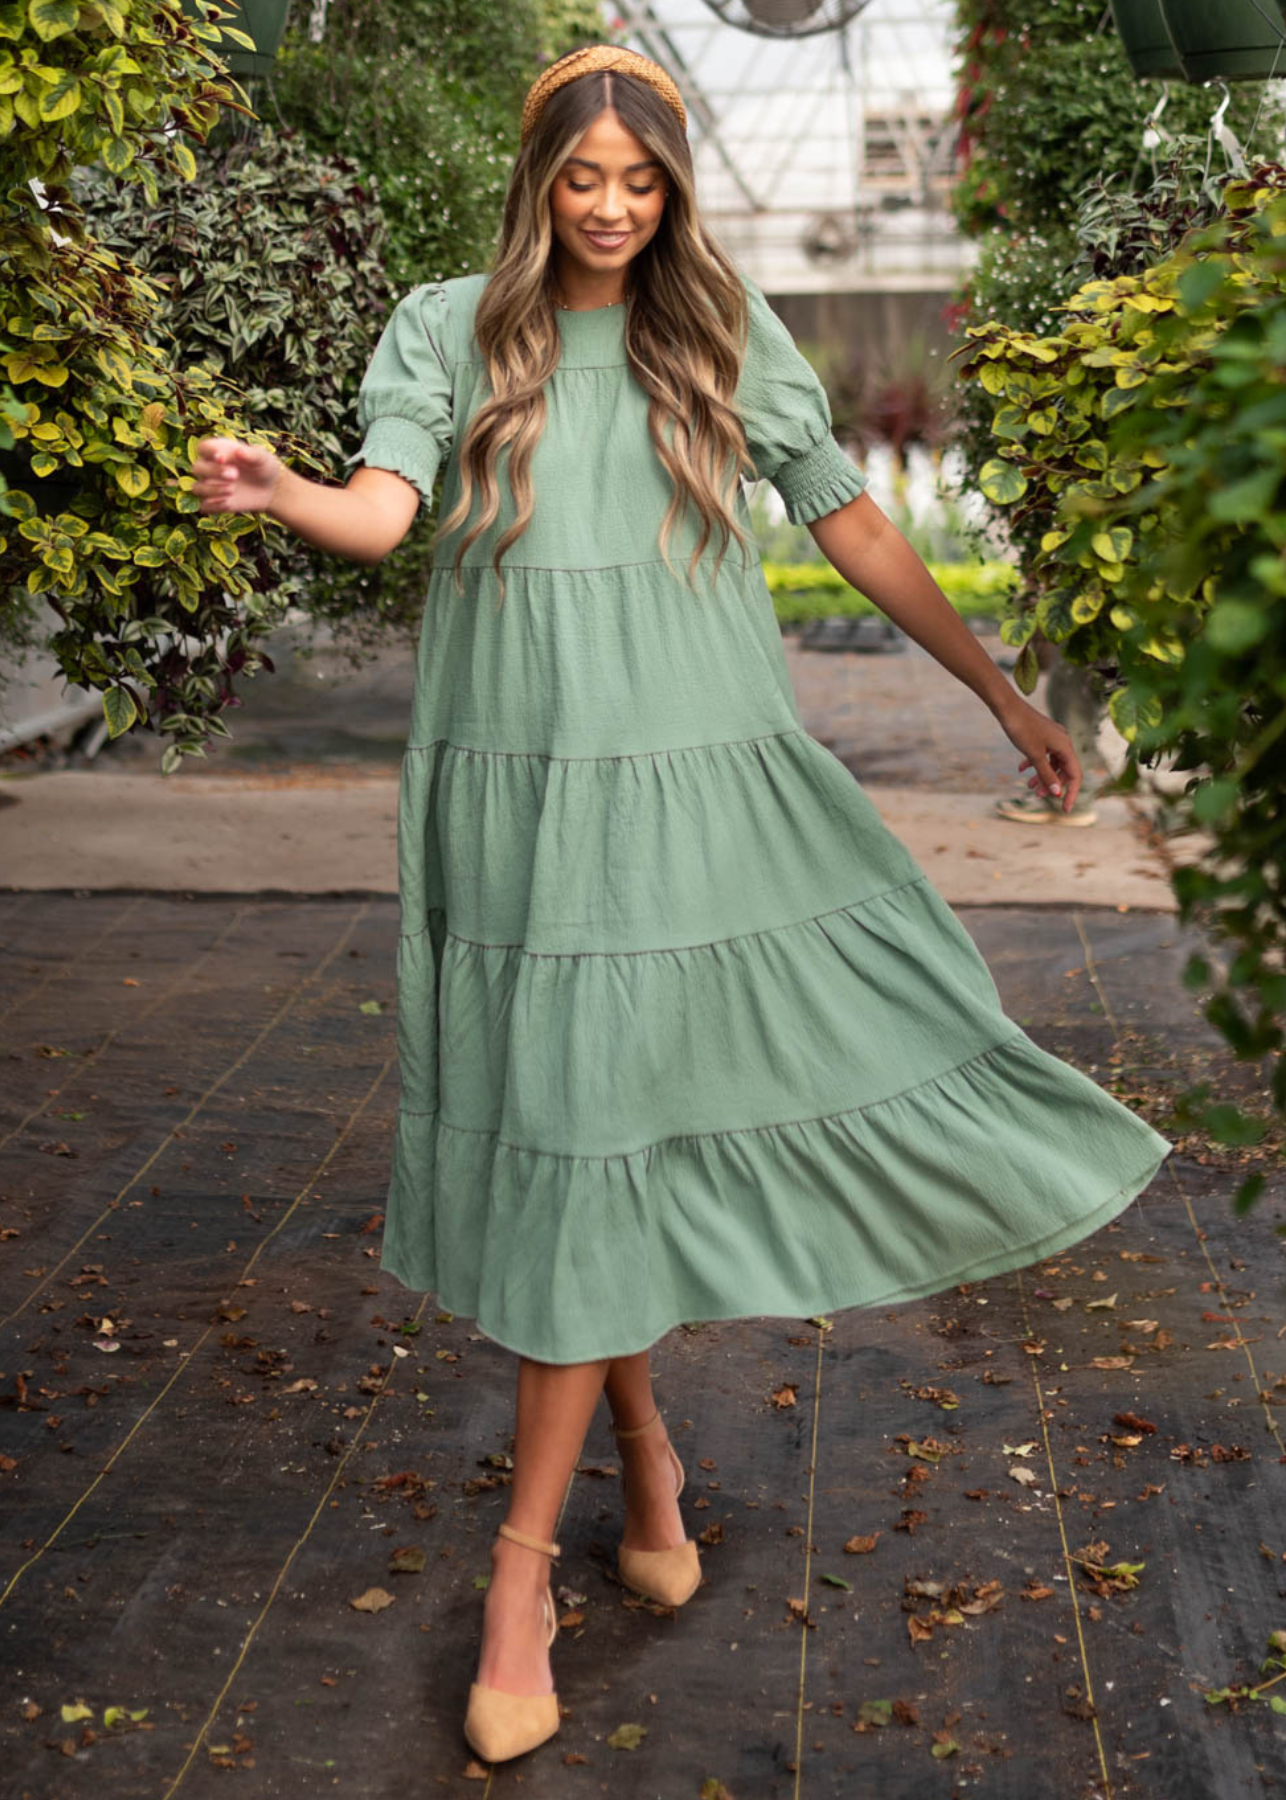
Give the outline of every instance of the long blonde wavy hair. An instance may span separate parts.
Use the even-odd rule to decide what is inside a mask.
[[[456,549],[452,573],[459,592],[464,553],[498,516],[501,496],[496,470],[505,446],[516,517],[495,543],[492,561],[504,599],[501,558],[526,529],[535,511],[530,462],[546,422],[545,383],[559,365],[560,341],[553,290],[551,187],[584,132],[608,106],[663,165],[670,185],[656,232],[628,266],[624,338],[628,364],[647,396],[650,439],[674,486],[659,534],[661,556],[673,575],[668,550],[674,528],[690,503],[702,523],[686,576],[688,586],[707,546],[717,534],[716,576],[733,535],[744,548],[751,542],[734,514],[739,476],[756,473],[733,401],[744,357],[748,320],[746,293],[736,267],[708,231],[699,216],[689,144],[675,113],[650,86],[619,70],[601,70],[566,83],[549,97],[513,166],[497,249],[476,309],[473,333],[490,378],[491,394],[470,420],[460,447],[461,494],[434,534],[435,545],[469,519],[475,484],[481,496],[480,515]]]

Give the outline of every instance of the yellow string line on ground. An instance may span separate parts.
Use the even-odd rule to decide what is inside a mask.
[[[1221,1302],[1221,1310],[1230,1318],[1238,1346],[1242,1351],[1255,1387],[1255,1392],[1265,1416],[1265,1427],[1273,1437],[1281,1455],[1286,1458],[1286,1444],[1266,1389],[1262,1387],[1249,1344],[1242,1334],[1239,1322],[1231,1315],[1223,1279],[1211,1257],[1187,1190],[1174,1169],[1172,1155],[1164,1165],[1175,1188],[1183,1202],[1192,1231]],[[1100,980],[1091,947],[1082,928],[1079,914],[1073,914],[1085,952],[1087,970],[1119,1049],[1121,1045],[1121,1031],[1105,990]]]
[[[798,1800],[802,1790],[802,1740],[804,1709],[812,1544],[822,1366],[822,1347],[826,1334],[825,1327],[818,1326],[814,1394],[805,1533],[804,1591],[803,1596],[804,1609],[800,1624],[801,1635],[796,1716],[795,1765],[793,1791],[793,1800]]]
[[[1195,1237],[1221,1302],[1221,1308],[1232,1320],[1232,1327],[1236,1334],[1236,1343],[1242,1350],[1254,1384],[1257,1397],[1265,1416],[1265,1427],[1273,1437],[1282,1458],[1286,1462],[1286,1445],[1267,1390],[1262,1387],[1249,1344],[1243,1336],[1239,1324],[1228,1311],[1228,1303],[1223,1280],[1209,1253],[1204,1236],[1198,1224],[1189,1195],[1167,1159],[1167,1166],[1173,1183],[1181,1197]]]
[[[1113,1792],[1099,1721],[1075,1581],[1077,1570],[1070,1553],[1063,1510],[1061,1503],[1043,1396],[1036,1359],[1029,1358],[1036,1396],[1038,1416],[1044,1445],[1065,1571],[1068,1582],[1087,1703],[1091,1709],[1091,1721],[1103,1785],[1103,1800],[1112,1800]],[[1017,1271],[1016,1278],[1026,1333],[1029,1340],[1034,1338],[1021,1271]]]
[[[90,1070],[126,1027],[122,1025],[112,1029],[90,1053],[79,1061],[66,1081],[50,1093],[35,1107],[15,1123],[14,1127],[0,1139],[1,1150],[34,1119],[47,1111],[53,1100],[65,1097],[83,1075]],[[165,990],[128,1021],[129,1026],[141,1023],[160,1007],[168,1003],[175,993],[221,946],[225,939],[250,909],[244,906],[239,908],[207,948],[195,961],[180,970]]]
[[[254,1052],[292,1008],[297,1000],[338,954],[369,907],[370,902],[365,900],[351,919],[330,951],[293,989],[271,1020],[266,1023],[226,1070],[206,1089],[180,1122],[170,1129],[141,1166],[106,1205],[51,1271],[47,1271],[19,1304],[7,1315],[0,1319],[0,1331],[22,1314],[36,1296],[51,1284],[92,1235],[119,1206],[123,1199],[148,1171],[183,1128],[191,1122],[213,1096]]]
[[[77,954],[47,974],[31,988],[7,1005],[0,1013],[0,1022],[25,1005],[54,981],[62,978],[68,971],[87,958],[140,905],[145,896],[139,895],[101,931],[92,942],[84,946]]]
[[[302,1532],[293,1545],[277,1574],[262,1607],[249,1628],[225,1680],[195,1736],[185,1760],[161,1799],[169,1800],[184,1780],[211,1728],[234,1680],[238,1676],[257,1633],[273,1604],[292,1563],[309,1538],[347,1465],[369,1429],[377,1405],[389,1387],[398,1359],[391,1356],[389,1367],[348,1447],[338,1462]],[[426,1292],[412,1317],[417,1324],[428,1299]]]
[[[0,1606],[4,1605],[20,1579],[50,1548],[112,1469],[142,1427],[150,1418],[184,1372],[191,1366],[206,1341],[221,1322],[216,1317],[200,1334],[189,1351],[183,1353],[172,1375],[114,1450],[102,1468],[39,1548],[18,1568],[0,1593]],[[282,1215],[257,1245],[243,1267],[234,1286],[239,1285],[254,1265],[266,1246],[290,1219],[350,1134],[396,1060],[396,1049],[385,1061],[367,1091],[353,1111],[345,1125]]]

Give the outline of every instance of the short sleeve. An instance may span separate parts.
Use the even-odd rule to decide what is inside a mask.
[[[749,304],[749,326],[745,357],[734,403],[746,431],[747,446],[760,478],[768,478],[781,496],[791,523],[807,523],[839,508],[865,491],[868,478],[839,447],[833,435],[830,406],[823,384],[754,280],[742,273]]]
[[[443,282],[418,285],[396,304],[384,327],[359,388],[357,413],[363,444],[345,463],[359,462],[399,474],[419,488],[423,505],[431,501],[435,478],[452,442],[452,366],[448,335],[448,299]]]

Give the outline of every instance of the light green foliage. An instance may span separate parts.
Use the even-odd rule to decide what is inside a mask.
[[[792,564],[765,561],[763,566],[779,624],[793,627],[814,618],[881,614],[875,604],[850,586],[827,561]],[[1008,597],[1017,585],[1017,575],[1012,565],[1004,562],[970,563],[929,563],[927,568],[961,616],[1000,617],[1006,612]]]
[[[996,469],[1020,475],[1025,487],[1009,504],[1040,516],[1045,527],[1022,612],[1004,627],[1009,642],[1026,646],[1035,627],[1066,646],[1070,659],[1109,671],[1111,716],[1131,745],[1131,767],[1164,752],[1193,775],[1174,810],[1214,839],[1211,855],[1173,874],[1183,917],[1198,914],[1239,947],[1229,976],[1204,1009],[1242,1057],[1276,1056],[1273,1093],[1286,1106],[1282,1021],[1286,1005],[1286,572],[1286,170],[1269,164],[1224,188],[1222,217],[1184,236],[1170,253],[1138,273],[1087,282],[1066,305],[1062,331],[1043,339],[995,324],[971,330],[961,360],[990,401]],[[1217,1135],[1244,1131],[1245,1121],[1234,1118]],[[1261,1179],[1254,1176],[1240,1197],[1248,1205]]]
[[[33,598],[46,600],[63,623],[50,644],[69,680],[101,689],[113,736],[144,720],[171,736],[161,766],[172,770],[182,754],[200,754],[210,733],[227,735],[217,711],[231,698],[231,675],[256,667],[255,641],[272,609],[248,579],[240,540],[257,528],[250,518],[201,516],[188,469],[196,440],[214,432],[246,435],[237,410],[238,394],[200,367],[184,368],[154,329],[160,294],[138,269],[91,237],[71,187],[72,168],[100,164],[154,199],[160,177],[190,180],[196,159],[183,134],[201,139],[225,104],[239,104],[211,48],[222,40],[218,25],[188,20],[174,0],[29,1],[0,7],[0,175],[0,297],[5,325],[0,363],[13,397],[6,410],[13,445],[3,456],[9,488],[0,498],[9,525],[0,539],[0,574],[11,641],[30,637]]]
[[[309,7],[294,8],[274,78],[274,104],[284,122],[299,129],[315,150],[342,153],[374,180],[388,222],[387,269],[394,287],[403,292],[418,282],[483,269],[490,259],[519,133],[522,98],[543,65],[579,43],[611,38],[596,0],[402,0],[330,0],[321,42],[308,37]]]

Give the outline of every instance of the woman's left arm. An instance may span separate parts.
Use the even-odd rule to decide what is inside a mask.
[[[1067,731],[1027,702],[1001,671],[934,581],[923,561],[866,491],[839,508],[807,523],[820,549],[844,580],[876,604],[888,617],[982,699],[1016,748],[1024,753],[1019,769],[1034,768],[1028,785],[1043,793],[1062,794],[1064,812],[1072,807],[1084,777]]]

